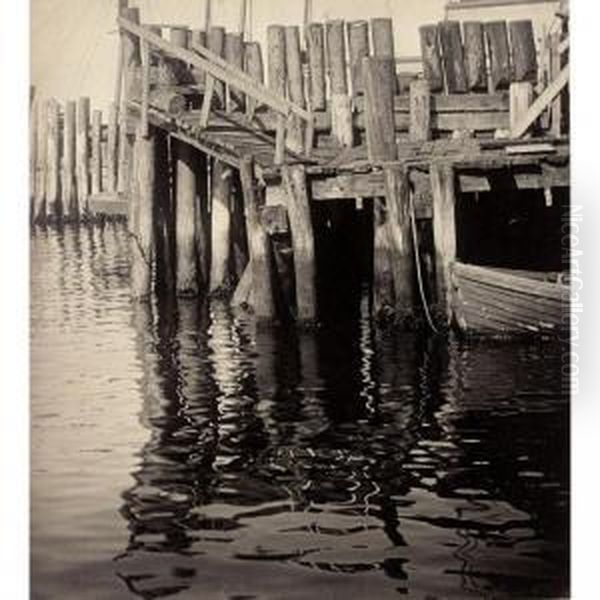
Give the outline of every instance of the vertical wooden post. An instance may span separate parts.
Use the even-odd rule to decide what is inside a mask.
[[[36,172],[37,150],[38,122],[38,102],[35,97],[30,104],[29,125],[29,195],[30,193],[29,199],[31,203],[31,216],[33,216],[36,192]]]
[[[464,60],[460,26],[459,21],[441,21],[438,26],[440,40],[440,44],[442,49],[443,63],[446,86],[446,93],[462,93],[467,91],[467,81],[464,66]]]
[[[122,31],[120,35],[120,40],[122,51],[123,88],[121,94],[119,140],[118,190],[121,193],[128,193],[130,189],[134,136],[127,132],[128,103],[133,96],[136,78],[136,71],[140,65],[140,54],[138,38],[128,32]],[[124,8],[121,14],[122,17],[136,24],[140,22],[138,8]]]
[[[209,204],[210,202],[208,184],[209,184],[208,169],[209,160],[206,154],[199,152],[194,152],[194,161],[196,176],[196,250],[198,269],[198,277],[199,287],[207,288],[210,276],[210,217]]]
[[[244,198],[247,231],[253,293],[253,308],[258,319],[272,319],[275,315],[275,306],[272,286],[271,267],[271,254],[269,238],[260,221],[258,195],[254,173],[252,158],[243,158],[240,167],[240,177]]]
[[[225,60],[240,70],[243,70],[244,55],[242,38],[241,34],[235,33],[227,33],[225,39]],[[232,87],[227,86],[226,104],[228,112],[232,111],[235,105],[240,110],[245,110],[245,97],[240,91]]]
[[[76,142],[77,152],[77,193],[78,201],[77,206],[79,217],[83,216],[87,210],[87,205],[89,193],[89,129],[90,101],[88,97],[79,98],[77,114],[77,138]]]
[[[280,25],[268,25],[267,30],[268,62],[268,87],[275,93],[283,97],[286,97],[287,78],[286,73],[285,43],[285,28]]]
[[[526,81],[511,83],[509,90],[509,108],[510,130],[514,131],[517,125],[532,103],[533,101],[533,87],[531,83]]]
[[[133,161],[131,195],[129,206],[128,228],[130,233],[131,276],[131,292],[134,299],[145,300],[150,296],[152,287],[152,277],[154,254],[154,225],[153,221],[155,180],[155,145],[153,136],[145,138],[137,134],[133,150]]]
[[[196,44],[206,48],[207,45],[207,33],[203,30],[194,29],[191,33],[191,40],[192,44]],[[204,84],[206,80],[206,75],[205,71],[196,67],[192,66],[191,70],[191,74],[194,82],[200,84]]]
[[[46,165],[47,155],[46,151],[47,145],[48,117],[48,100],[40,100],[38,103],[38,133],[36,149],[36,194],[34,204],[33,219],[36,221],[43,220],[45,216],[46,186]]]
[[[285,46],[286,68],[289,86],[289,97],[292,102],[304,108],[306,104],[304,93],[304,83],[300,52],[300,41],[299,28],[296,26],[287,26],[284,31],[285,33]],[[295,115],[291,115],[289,119],[289,131],[287,139],[287,144],[290,150],[300,153],[304,152],[304,128],[301,119]]]
[[[394,98],[393,93],[394,83],[391,79],[391,72],[389,64],[390,59],[381,59],[369,57],[363,59],[363,72],[365,80],[365,122],[368,153],[370,161],[394,160],[397,156],[394,115],[393,109],[394,105]]]
[[[489,67],[489,90],[491,94],[499,89],[504,89],[508,88],[511,80],[511,74],[510,53],[508,41],[506,21],[485,22],[484,28],[488,51]]]
[[[560,32],[555,32],[550,35],[550,78],[549,85],[553,82],[561,71],[561,55],[559,51],[560,37]],[[559,93],[552,103],[551,110],[551,133],[555,136],[560,136],[562,128],[562,93]]]
[[[226,288],[228,284],[230,248],[231,224],[231,182],[232,172],[231,167],[220,161],[214,160],[211,175],[212,206],[211,217],[211,258],[210,291],[215,292]]]
[[[102,165],[101,144],[102,110],[94,110],[92,114],[91,157],[91,184],[92,194],[97,194],[101,192]]]
[[[326,22],[326,43],[328,58],[331,99],[332,134],[342,146],[353,146],[353,135],[351,102],[348,92],[344,22],[340,20],[332,20]]]
[[[419,31],[424,74],[425,78],[429,81],[431,92],[438,92],[442,90],[444,83],[438,36],[438,29],[437,25],[426,25],[419,27]]]
[[[348,35],[349,53],[352,88],[352,93],[354,97],[364,94],[364,81],[362,69],[362,59],[370,55],[369,44],[369,27],[368,22],[364,20],[349,22],[347,25]]]
[[[59,117],[59,105],[56,99],[51,99],[48,104],[48,120],[47,157],[46,161],[47,167],[46,200],[46,217],[49,218],[61,216],[60,177],[60,158],[59,154],[60,144]]]
[[[372,312],[378,319],[394,309],[394,282],[390,244],[387,221],[390,217],[387,213],[384,198],[376,197],[373,201],[373,269],[372,292],[373,303]]]
[[[63,164],[62,187],[62,200],[63,212],[65,216],[73,217],[77,215],[76,174],[76,103],[73,101],[67,101],[65,105],[64,120],[63,128],[64,132],[63,139]]]
[[[303,165],[295,165],[293,166],[283,166],[282,171],[283,181],[286,191],[288,214],[292,236],[292,243],[294,255],[294,261],[297,313],[297,318],[300,323],[308,323],[315,320],[316,316],[315,263],[314,237],[306,181],[305,169]]]
[[[409,133],[411,141],[425,141],[431,139],[431,96],[429,82],[424,80],[413,80],[410,84],[410,110]]]
[[[325,58],[323,25],[319,23],[311,23],[307,25],[306,34],[306,39],[309,67],[309,94],[311,110],[326,110]]]
[[[409,184],[407,174],[403,169],[388,167],[384,168],[386,195],[386,205],[388,217],[387,228],[389,242],[394,288],[394,310],[397,318],[403,320],[408,317],[412,316],[414,292],[413,287],[413,276],[414,256],[411,235],[411,229],[409,195]]]
[[[219,56],[224,56],[225,44],[225,28],[218,26],[212,26],[209,30],[207,38],[208,48],[210,51]],[[214,95],[218,100],[219,105],[221,108],[225,108],[225,89],[223,81],[214,81]]]
[[[467,86],[470,91],[485,91],[487,88],[487,77],[483,31],[483,26],[481,22],[475,22],[472,21],[463,23],[463,29],[465,64]]]
[[[451,323],[452,315],[451,265],[456,258],[456,248],[455,197],[454,171],[451,165],[445,164],[432,164],[430,166],[430,178],[433,206],[433,228],[435,255],[435,266],[437,285],[437,297],[441,310],[445,313],[447,322]]]
[[[110,106],[109,111],[107,141],[107,183],[108,191],[113,193],[117,191],[117,173],[118,151],[118,105],[113,102]]]
[[[509,25],[510,39],[512,51],[513,67],[514,80],[518,82],[527,81],[534,83],[536,82],[538,69],[534,34],[532,21],[528,19],[524,20],[511,21]]]
[[[246,72],[256,81],[262,84],[264,81],[264,69],[261,48],[259,42],[247,42],[245,45],[244,55],[245,53],[245,63],[244,67]],[[246,103],[246,115],[249,119],[253,118],[255,109],[257,104],[255,99],[247,96]]]
[[[198,216],[196,209],[196,179],[193,148],[187,144],[177,141],[176,146],[176,204],[175,208],[176,248],[176,289],[179,296],[196,296],[199,290],[198,277],[198,267],[196,251],[197,234],[196,229]]]
[[[393,32],[393,23],[391,18],[375,18],[371,20],[371,27],[373,46],[373,55],[378,58],[392,59],[387,62],[387,68],[391,71],[389,78],[393,83],[392,92],[394,96],[398,91],[398,86],[396,77],[394,39]]]

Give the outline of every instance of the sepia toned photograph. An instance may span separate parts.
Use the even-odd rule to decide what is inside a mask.
[[[573,339],[578,339],[581,284],[577,233],[584,214],[570,195],[570,9],[568,0],[112,0],[30,0],[29,177],[29,252],[30,598],[37,600],[201,599],[206,600],[562,599],[571,597],[571,400],[580,385]]]

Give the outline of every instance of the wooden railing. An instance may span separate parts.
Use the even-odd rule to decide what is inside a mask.
[[[139,38],[140,42],[142,62],[142,131],[147,132],[148,123],[150,52],[153,47],[172,57],[204,71],[206,75],[206,87],[201,111],[200,126],[207,127],[216,81],[222,82],[226,85],[237,89],[251,98],[258,104],[265,105],[279,115],[276,136],[276,162],[283,162],[286,131],[289,120],[292,116],[300,119],[306,127],[305,150],[308,155],[313,144],[314,132],[314,119],[312,113],[273,92],[236,67],[227,62],[221,57],[200,45],[193,42],[190,49],[174,45],[142,25],[137,24],[120,16],[117,21],[121,29]]]

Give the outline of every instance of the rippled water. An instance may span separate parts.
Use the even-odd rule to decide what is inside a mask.
[[[129,302],[127,239],[122,224],[84,229],[36,230],[31,237],[32,517],[32,586],[34,598],[116,599],[121,598],[381,598],[560,597],[568,593],[568,396],[561,378],[561,348],[552,345],[443,342],[403,333],[382,333],[370,326],[364,304],[355,316],[310,333],[257,330],[249,319],[214,301],[210,306],[191,301],[138,306]]]

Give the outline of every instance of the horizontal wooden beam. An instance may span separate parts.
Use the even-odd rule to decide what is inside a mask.
[[[556,187],[568,187],[570,183],[569,167],[561,168],[543,168],[541,172],[518,170],[509,171],[499,177],[489,173],[472,173],[458,172],[458,189],[463,193],[478,192],[521,190],[542,189]]]

